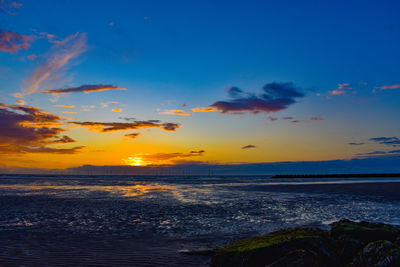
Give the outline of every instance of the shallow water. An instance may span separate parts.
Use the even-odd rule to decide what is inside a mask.
[[[82,265],[179,266],[205,266],[209,257],[182,253],[215,247],[245,236],[260,234],[287,227],[300,226],[316,226],[327,228],[329,223],[344,218],[359,220],[376,221],[400,225],[400,199],[397,193],[400,189],[400,178],[312,179],[271,179],[267,177],[112,177],[98,176],[94,177],[62,176],[43,177],[39,176],[12,176],[2,175],[0,179],[0,226],[1,242],[0,265]]]

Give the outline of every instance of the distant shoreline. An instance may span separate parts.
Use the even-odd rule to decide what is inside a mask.
[[[372,178],[377,177],[400,177],[400,173],[371,173],[367,174],[282,174],[274,175],[270,178],[364,178],[368,177]]]

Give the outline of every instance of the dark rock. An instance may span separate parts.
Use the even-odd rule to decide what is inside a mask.
[[[330,233],[333,238],[338,238],[341,236],[345,236],[349,238],[361,241],[365,244],[379,240],[387,240],[393,242],[400,236],[400,230],[393,226],[385,224],[380,223],[360,222],[359,223],[348,220],[342,220],[331,224],[331,229]]]
[[[395,266],[400,266],[400,230],[396,227],[384,224],[363,222],[358,223],[347,220],[343,220],[333,223],[330,232],[315,228],[297,228],[282,230],[259,236],[240,240],[226,246],[215,249],[210,265],[215,267],[256,266],[282,267],[287,266],[351,266],[355,267],[364,266],[380,266],[384,267]]]
[[[317,228],[295,228],[293,229],[281,230],[265,235],[245,239],[237,241],[227,246],[217,249],[211,260],[211,266],[268,266],[330,266],[333,259],[337,257],[331,253],[334,253],[334,243],[330,240],[328,232]],[[304,263],[301,265],[300,262]]]
[[[400,247],[395,245],[391,242],[386,240],[381,240],[372,242],[367,245],[355,258],[348,266],[355,267],[368,267],[373,266],[388,267],[400,266]]]

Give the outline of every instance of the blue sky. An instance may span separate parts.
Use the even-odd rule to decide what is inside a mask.
[[[100,133],[62,125],[64,133],[76,140],[75,144],[46,144],[54,149],[76,146],[86,147],[79,153],[65,156],[57,150],[57,157],[69,167],[87,163],[96,164],[94,151],[110,151],[109,164],[116,164],[130,155],[185,153],[192,150],[205,150],[201,157],[196,156],[196,160],[219,162],[264,162],[292,160],[328,160],[350,158],[383,149],[388,152],[397,148],[367,141],[373,137],[399,137],[400,127],[398,121],[400,93],[400,55],[398,47],[400,39],[399,1],[153,1],[5,1],[1,2],[0,26],[4,36],[9,32],[29,37],[28,47],[11,51],[4,47],[0,53],[0,102],[12,105],[17,99],[13,95],[35,82],[32,75],[53,58],[57,58],[65,49],[72,53],[74,49],[59,43],[82,44],[81,49],[65,64],[55,69],[49,77],[40,82],[35,92],[24,95],[24,105],[35,107],[59,116],[67,116],[65,111],[77,112],[68,114],[71,121],[88,122],[124,122],[121,118],[134,117],[138,120],[156,120],[180,124],[179,128],[170,132],[154,129],[140,129],[140,136],[130,141],[121,141],[122,132]],[[278,111],[267,109],[253,113],[255,107],[247,105],[251,95],[261,97],[263,85],[274,83],[293,83],[294,89],[305,94]],[[227,89],[236,86],[244,92],[240,101],[246,101],[246,107],[241,106],[240,115],[218,109],[212,112],[192,112],[191,109],[209,107],[221,100],[230,103]],[[50,95],[39,91],[78,87],[83,85],[113,85],[127,90],[107,90],[99,92]],[[36,163],[49,167],[55,164],[45,164],[48,156],[28,149],[27,143],[14,141],[2,144],[15,146],[34,163],[21,163],[17,166],[29,166]],[[190,112],[190,116],[159,114],[171,110]],[[14,152],[6,155],[10,161],[7,166],[19,156]],[[54,105],[74,105],[74,109],[62,110]],[[42,143],[30,143],[31,148],[38,149],[46,145]],[[256,147],[244,151],[239,148],[250,144]],[[349,142],[365,142],[360,146],[348,145]],[[16,107],[4,107],[10,111]]]

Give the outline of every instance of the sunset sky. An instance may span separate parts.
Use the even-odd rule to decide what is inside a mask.
[[[241,163],[290,161],[307,161],[400,156],[400,35],[400,1],[150,1],[0,0],[0,168],[18,167],[37,168],[66,168],[84,165],[122,165],[175,164],[184,162]]]

